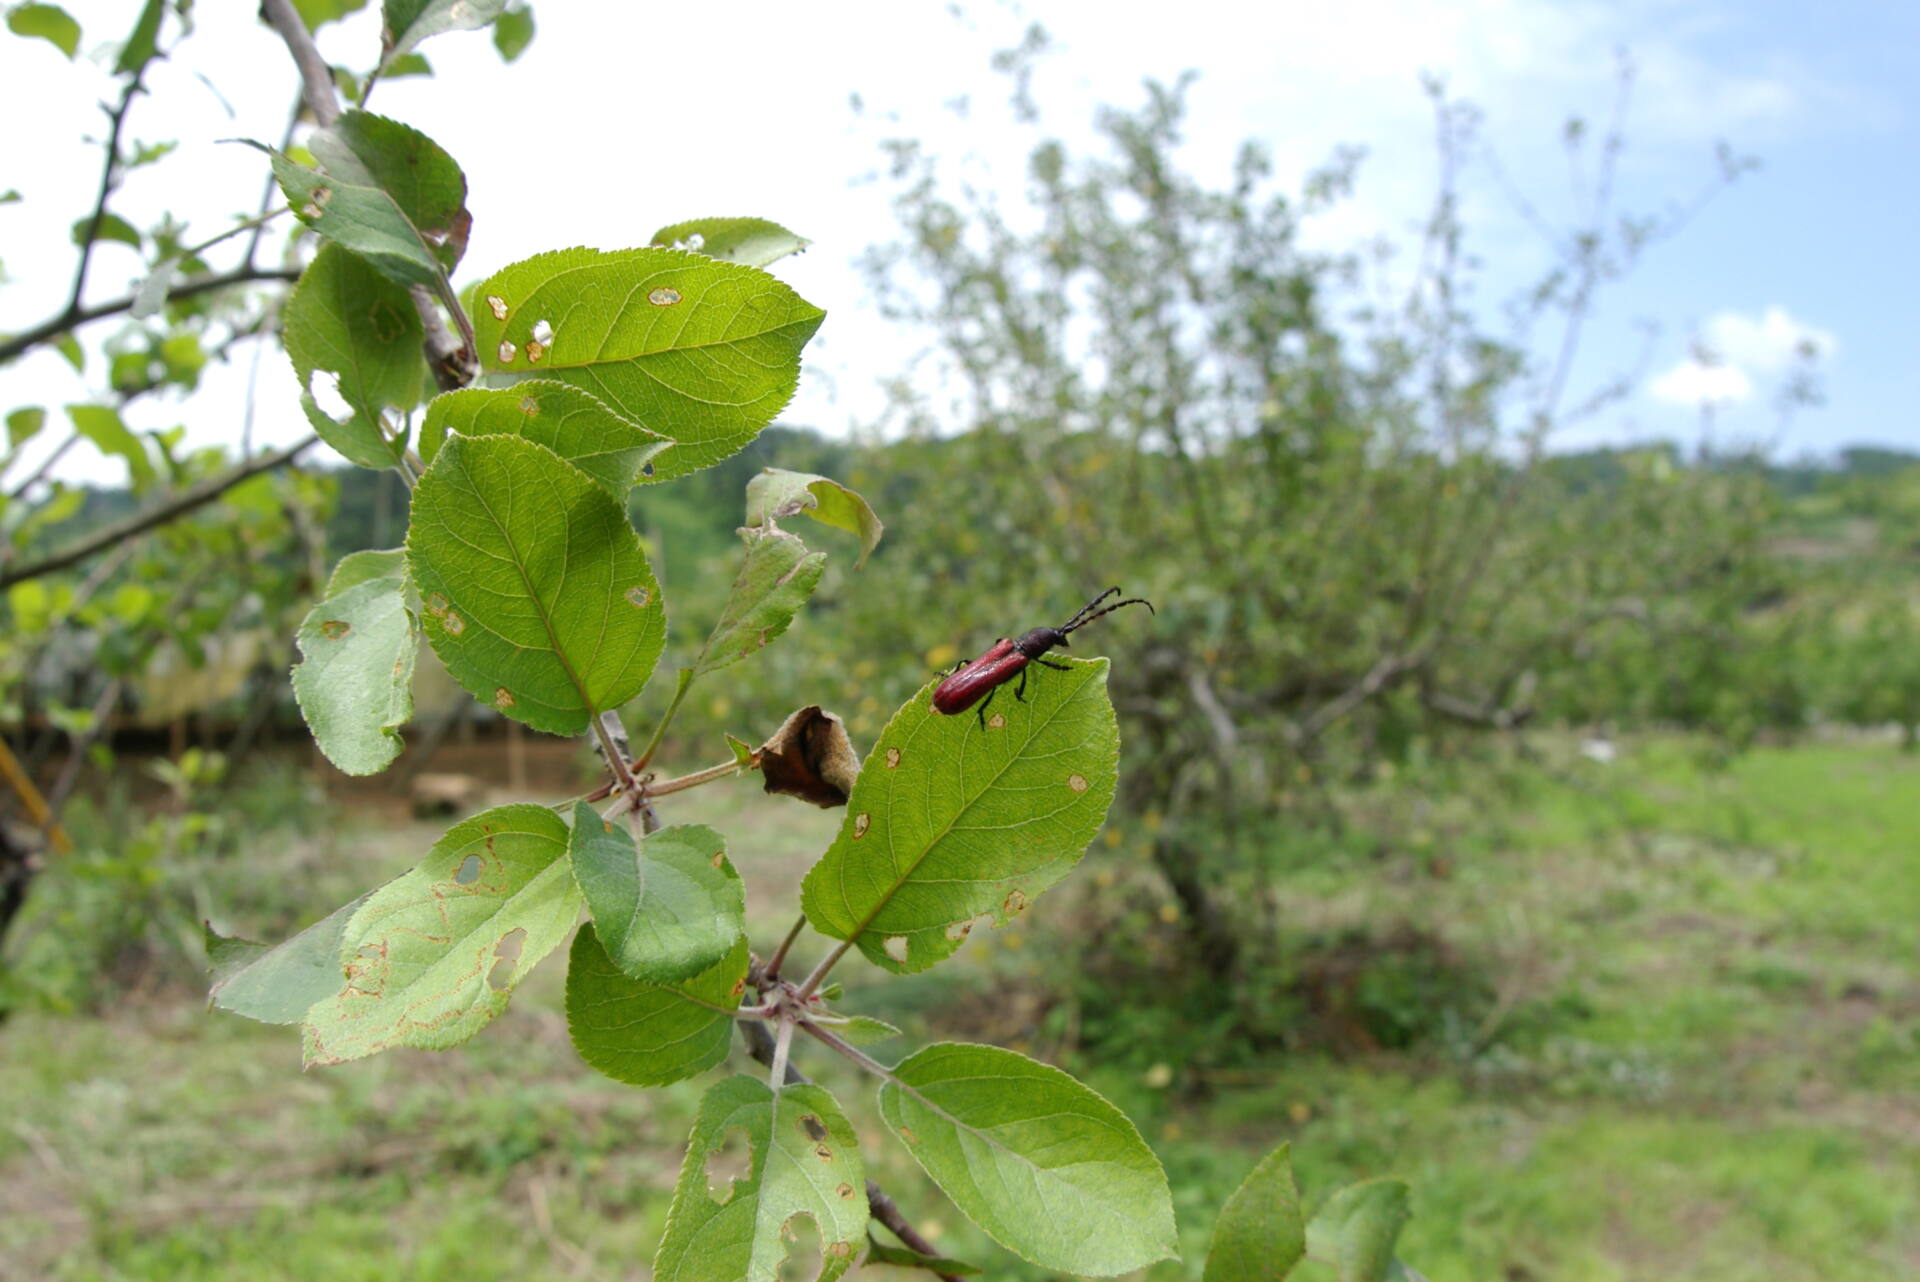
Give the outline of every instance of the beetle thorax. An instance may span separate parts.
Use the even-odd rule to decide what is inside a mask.
[[[1029,631],[1018,638],[1014,644],[1016,649],[1030,660],[1039,657],[1052,648],[1069,644],[1066,632],[1056,628],[1040,627]]]

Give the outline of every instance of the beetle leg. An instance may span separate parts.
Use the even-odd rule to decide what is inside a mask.
[[[979,704],[977,712],[980,725],[983,731],[986,727],[985,714],[986,709],[997,693],[997,687],[988,693],[987,698]]]
[[[1070,665],[1041,658],[1034,661],[1055,670],[1064,671],[1070,671]]]
[[[1024,702],[1024,692],[1026,688],[1029,672],[1029,668],[1023,667],[1020,674],[1020,679],[1014,693],[1017,701]]]

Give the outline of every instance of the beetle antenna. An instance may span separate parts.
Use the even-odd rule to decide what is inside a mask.
[[[1146,605],[1151,613],[1157,613],[1151,603],[1143,598],[1132,598],[1119,601],[1091,613],[1084,612],[1059,630],[1063,632],[1070,632],[1127,605],[1136,604]],[[1107,593],[1096,599],[1096,603],[1112,593]]]
[[[1119,594],[1122,589],[1118,586],[1114,586],[1101,593],[1089,602],[1058,630],[1065,632],[1073,630],[1089,619],[1093,610],[1109,597]]]

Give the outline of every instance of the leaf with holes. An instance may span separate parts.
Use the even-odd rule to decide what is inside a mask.
[[[481,285],[473,320],[480,357],[487,372],[556,379],[585,389],[622,416],[679,442],[658,461],[659,479],[670,479],[711,465],[741,449],[785,406],[797,386],[801,351],[825,316],[786,285],[761,271],[661,247],[609,252],[578,248],[541,254],[500,270]]]
[[[422,325],[405,289],[387,279],[355,255],[337,246],[325,245],[305,270],[285,306],[283,340],[302,390],[302,405],[315,429],[326,443],[358,466],[376,469],[397,466],[405,442],[391,440],[382,426],[382,409],[408,409],[415,403],[422,383]],[[345,403],[351,413],[337,420],[315,398],[316,376],[323,376],[325,389]]]
[[[530,380],[505,389],[464,389],[437,396],[428,405],[420,437],[421,454],[430,462],[449,431],[470,436],[513,434],[540,444],[579,468],[621,501],[636,484],[654,474],[648,463],[673,442],[617,415],[588,392],[553,380]]]
[[[833,938],[852,941],[875,963],[895,972],[921,971],[955,952],[979,918],[1003,925],[1070,870],[1100,827],[1114,794],[1118,756],[1117,722],[1106,690],[1107,660],[1067,661],[1067,671],[1037,668],[1022,702],[1003,689],[982,724],[972,713],[947,717],[932,710],[932,681],[894,715],[866,760],[847,804],[849,812],[832,846],[809,873],[803,885],[803,909],[815,929]]]
[[[776,1092],[756,1078],[733,1076],[714,1085],[703,1097],[654,1264],[655,1282],[776,1282],[789,1250],[789,1225],[801,1217],[813,1221],[823,1253],[816,1282],[833,1282],[850,1268],[866,1229],[868,1214],[864,1172],[853,1128],[826,1089],[812,1085],[789,1085]],[[709,1158],[725,1152],[730,1134],[745,1133],[749,1170],[727,1188],[710,1189]]]
[[[862,495],[826,476],[766,468],[748,482],[746,522],[749,527],[771,527],[776,520],[801,513],[823,524],[853,533],[861,539],[862,552],[854,568],[860,568],[880,541],[885,527]]]
[[[419,623],[407,604],[407,581],[403,575],[370,579],[329,595],[309,611],[296,636],[303,659],[292,671],[295,697],[320,749],[337,768],[350,775],[369,775],[383,770],[405,747],[399,732],[413,715],[412,678],[420,637]]]
[[[1353,1184],[1334,1193],[1313,1216],[1306,1227],[1306,1251],[1309,1258],[1337,1267],[1340,1282],[1393,1282],[1413,1275],[1393,1257],[1399,1234],[1409,1216],[1409,1185],[1398,1179],[1376,1179]]]
[[[221,936],[207,926],[204,941],[213,981],[208,999],[214,1007],[263,1023],[298,1024],[312,1007],[332,995],[339,988],[341,942],[350,920],[371,894],[356,899],[279,945],[269,946],[242,939]]]
[[[657,583],[624,508],[582,472],[539,445],[517,436],[449,437],[414,491],[407,559],[424,606],[426,636],[455,679],[479,699],[541,731],[572,735],[586,730],[593,715],[621,705],[644,688],[664,644],[666,621]]]
[[[624,823],[607,822],[585,803],[575,803],[570,861],[602,945],[624,974],[647,983],[670,983],[706,970],[724,958],[744,932],[744,889],[740,878],[726,858],[724,837],[704,825],[678,825],[649,834],[636,843]]]
[[[625,975],[608,955],[591,923],[578,932],[570,955],[565,997],[569,1034],[578,1053],[589,1066],[618,1081],[643,1086],[664,1085],[691,1077],[724,1061],[732,1043],[735,1011],[742,997],[750,958],[745,935],[736,938],[727,954],[709,969],[675,984],[647,984]]]
[[[747,657],[783,634],[814,591],[825,568],[826,554],[809,552],[802,540],[783,532],[742,529],[747,551],[722,615],[691,669],[697,676],[713,672]]]
[[[709,257],[760,269],[786,256],[800,252],[810,245],[810,241],[769,220],[751,217],[694,219],[658,229],[651,240],[652,245],[692,251]]]
[[[1202,1282],[1268,1282],[1285,1277],[1305,1254],[1305,1227],[1299,1198],[1292,1175],[1289,1145],[1283,1144],[1265,1156],[1226,1202],[1213,1229]]]
[[[965,1214],[1002,1245],[1043,1268],[1097,1277],[1124,1273],[1177,1254],[1173,1206],[1164,1171],[1131,1122],[1112,1104],[1061,1070],[993,1046],[939,1043],[904,1059],[879,1090],[881,1117],[926,1171]]]
[[[319,168],[310,168],[267,146],[252,144],[268,154],[274,175],[297,218],[324,238],[364,260],[382,275],[400,285],[426,285],[446,294],[446,275],[463,255],[472,218],[465,206],[466,183],[458,164],[432,140],[402,123],[361,111],[347,111],[330,128],[316,132],[309,142]]]
[[[505,1009],[515,983],[572,931],[582,901],[567,868],[568,826],[551,808],[510,804],[483,812],[451,828],[415,868],[375,892],[355,914],[344,932],[340,955],[345,981],[334,994],[308,1011],[303,1023],[306,1064],[343,1063],[398,1046],[443,1049],[467,1040]]]

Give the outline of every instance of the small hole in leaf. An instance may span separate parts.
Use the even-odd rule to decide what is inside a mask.
[[[815,1148],[815,1155],[824,1161],[831,1161],[833,1155],[830,1147],[824,1144],[820,1144]]]
[[[842,1182],[838,1187],[836,1191],[839,1197],[843,1199],[849,1199],[853,1197],[854,1193],[854,1187],[849,1183]]]
[[[1004,913],[1009,917],[1017,915],[1024,910],[1028,903],[1028,898],[1023,891],[1016,889],[1007,894],[1002,906]]]
[[[809,1114],[799,1118],[799,1125],[810,1140],[817,1142],[825,1140],[828,1134],[827,1129],[816,1115]]]
[[[871,818],[869,813],[863,812],[856,816],[853,827],[853,835],[855,839],[862,838],[870,828]]]
[[[732,1127],[724,1133],[719,1144],[710,1149],[705,1162],[708,1195],[715,1203],[724,1205],[732,1199],[738,1182],[749,1179],[753,1170],[750,1134],[743,1127]]]
[[[883,950],[888,957],[896,962],[903,963],[908,959],[909,951],[909,940],[904,936],[897,935],[886,938],[883,943]]]
[[[477,881],[484,864],[480,856],[469,853],[456,871],[453,880],[457,885],[470,885]]]
[[[487,983],[494,991],[503,991],[511,986],[514,973],[523,950],[527,934],[526,929],[516,927],[501,938],[493,949],[493,955],[496,959],[487,976]]]
[[[956,943],[965,939],[972,930],[973,924],[971,920],[963,920],[950,923],[943,932],[947,939]]]
[[[649,478],[655,475],[655,468],[653,463],[649,461],[642,466],[641,473],[642,475]]]
[[[497,353],[499,362],[503,364],[511,363],[515,357],[517,349],[513,343],[503,339],[498,346]]]
[[[508,314],[508,308],[505,300],[497,296],[489,295],[485,300],[494,317],[498,321],[504,321]]]
[[[548,320],[542,319],[536,321],[531,330],[531,338],[535,342],[547,347],[552,343],[554,330]]]
[[[805,1212],[797,1212],[781,1226],[781,1236],[789,1244],[786,1255],[780,1265],[777,1275],[779,1282],[814,1282],[824,1271],[825,1260],[821,1248],[821,1235],[813,1216]]]
[[[682,295],[675,289],[665,286],[656,288],[649,293],[648,298],[649,302],[657,306],[669,306],[681,302]]]

